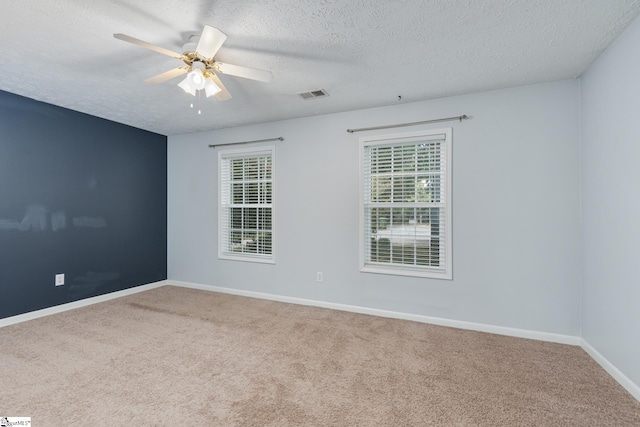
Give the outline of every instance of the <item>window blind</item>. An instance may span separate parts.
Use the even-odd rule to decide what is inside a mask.
[[[362,164],[363,201],[362,214],[362,262],[364,267],[379,268],[382,272],[403,271],[420,275],[431,273],[436,277],[450,276],[450,207],[448,196],[449,176],[448,133],[427,134],[401,138],[363,141]]]
[[[256,152],[246,152],[220,153],[220,222],[219,233],[221,257],[239,257],[271,260],[273,255],[273,173],[272,150]]]

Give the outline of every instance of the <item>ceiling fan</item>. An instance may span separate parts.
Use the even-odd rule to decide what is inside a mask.
[[[144,81],[148,83],[161,83],[187,73],[186,77],[178,86],[195,97],[196,92],[204,89],[207,97],[214,96],[221,101],[230,99],[231,95],[220,80],[217,73],[240,77],[269,83],[273,80],[272,72],[220,62],[215,59],[215,55],[228,37],[217,28],[206,25],[196,44],[193,35],[189,43],[184,45],[182,54],[175,52],[121,33],[114,34],[115,38],[128,42],[183,61],[187,66],[178,67],[149,78]]]

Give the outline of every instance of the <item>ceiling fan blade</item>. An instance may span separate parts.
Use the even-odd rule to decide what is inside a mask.
[[[182,59],[183,55],[161,47],[152,44],[130,36],[121,33],[117,33],[113,35],[117,39],[125,41],[148,49],[178,59]]]
[[[213,58],[227,38],[227,36],[217,28],[205,25],[196,48],[196,52],[205,58]]]
[[[215,95],[216,99],[220,101],[224,101],[230,99],[232,97],[228,90],[226,88],[218,77],[218,76],[213,73],[211,73],[210,77],[221,90],[220,92],[219,92]]]
[[[244,78],[255,80],[268,83],[273,80],[273,76],[271,72],[247,67],[224,63],[216,62],[218,69],[221,73]]]
[[[184,74],[188,71],[186,67],[179,67],[149,78],[145,80],[145,83],[149,83],[154,84],[161,83],[174,78],[180,75]]]

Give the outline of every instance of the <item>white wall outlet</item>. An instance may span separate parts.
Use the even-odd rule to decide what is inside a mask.
[[[65,281],[65,275],[63,274],[56,274],[55,277],[55,286],[59,286],[64,285]]]
[[[317,272],[317,277],[316,275],[317,281],[318,282],[323,282],[323,273],[321,272]]]

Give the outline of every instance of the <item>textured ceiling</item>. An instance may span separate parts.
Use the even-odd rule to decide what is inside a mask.
[[[177,0],[46,0],[19,0],[0,3],[0,89],[166,135],[213,129],[427,99],[579,76],[640,12],[640,0],[226,0],[191,1]],[[274,82],[267,84],[224,75],[220,77],[234,97],[230,100],[201,99],[202,116],[188,107],[193,98],[177,88],[178,79],[156,85],[142,83],[147,78],[183,64],[178,60],[114,39],[112,33],[123,33],[178,52],[191,34],[199,33],[205,24],[219,28],[229,37],[216,57],[220,61],[273,71]],[[323,88],[331,96],[304,101],[296,93]]]

